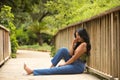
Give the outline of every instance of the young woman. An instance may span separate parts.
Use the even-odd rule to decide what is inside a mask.
[[[86,60],[87,58],[90,54],[91,45],[90,42],[88,34],[84,28],[79,28],[81,29],[76,30],[74,34],[75,38],[72,43],[71,48],[69,51],[67,48],[60,48],[56,54],[51,61],[52,63],[51,67],[47,69],[37,69],[33,70],[29,68],[25,63],[24,65],[24,69],[27,73],[29,76],[29,74],[40,75],[45,75],[60,74],[77,74],[82,73],[84,72]],[[64,59],[65,61],[65,63],[63,64],[58,65],[60,66],[56,66],[61,59]]]

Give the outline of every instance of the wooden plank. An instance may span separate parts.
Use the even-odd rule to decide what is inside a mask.
[[[109,19],[109,33],[108,31],[109,39],[108,48],[109,50],[108,51],[109,63],[109,73],[111,76],[111,14],[108,15]]]
[[[103,45],[102,43],[103,47],[102,45],[103,50],[102,53],[103,53],[102,58],[103,56],[103,67],[102,67],[104,74],[106,69],[105,66],[105,61],[106,55],[105,57],[106,52],[105,54],[105,47],[106,49],[105,44],[105,15],[103,18],[103,23],[102,27],[103,29],[102,34],[103,32],[102,38],[103,36]]]
[[[93,22],[92,20],[92,24],[93,34],[93,39],[94,43],[93,44],[93,49],[94,53],[93,57],[95,58],[93,58],[94,64],[94,68],[97,69],[96,58],[96,53],[97,55],[96,50],[96,41],[95,42],[94,40],[96,40],[96,36],[97,36],[96,33],[96,24],[95,26],[96,22],[95,19]]]
[[[5,30],[4,32],[4,42],[3,40],[4,46],[4,59],[10,56],[9,53],[9,45],[8,36],[9,36],[7,32]]]
[[[107,53],[108,55],[107,51],[108,47],[107,49],[108,40],[107,31],[108,33],[107,27],[108,29],[107,23],[108,25],[107,20],[107,14],[105,17],[105,58],[106,56],[105,61],[105,73],[107,73],[108,69],[108,65],[107,67],[108,63],[108,58]]]
[[[101,51],[100,52],[101,56],[100,54],[101,60],[100,65],[101,63],[101,67],[100,71],[104,71],[104,66],[103,68],[104,63],[103,56],[104,56],[103,45],[104,44],[103,41],[104,43],[103,34],[104,36],[103,31],[103,26],[102,28],[103,24],[103,17],[101,17],[101,27],[100,25],[101,29],[101,33],[100,37],[101,35],[100,43],[101,41],[100,45],[101,45],[100,47]]]
[[[116,56],[116,28],[115,21],[116,23],[115,19],[114,14],[113,12],[111,15],[111,34],[112,32],[111,36],[111,40],[112,44],[111,42],[112,46],[111,45],[112,49],[112,74],[115,78],[116,76],[116,58],[115,60]]]
[[[97,63],[101,63],[100,62],[101,58],[100,60],[100,18],[98,20],[97,33],[97,38],[98,36],[97,41],[97,52],[98,56],[97,54],[97,59],[99,59],[98,61],[100,61]],[[100,70],[100,64],[99,64],[98,65],[98,70]]]
[[[89,25],[90,25],[90,32],[91,44],[92,48],[91,49],[90,62],[90,66],[93,67],[93,53],[94,55],[93,50],[93,40],[94,42],[92,34],[92,30],[91,21]]]
[[[91,43],[92,47],[91,52],[92,52],[91,57],[91,67],[94,67],[94,56],[92,55],[96,54],[94,52],[94,45],[93,40],[94,42],[93,31],[93,27],[91,27],[91,40],[92,42]],[[92,26],[92,22],[91,20],[91,24]]]
[[[105,41],[106,45],[105,47],[106,51],[105,54],[106,52],[106,69],[105,73],[109,74],[110,72],[110,58],[109,54],[110,56],[109,52],[110,53],[109,49],[110,51],[109,46],[109,33],[110,31],[109,26],[110,28],[109,23],[109,15],[106,15],[106,28],[105,26],[106,30],[105,33],[106,31],[106,43]]]
[[[3,29],[0,28],[0,65],[3,64],[4,60],[3,55]]]
[[[87,22],[85,27],[84,27],[87,31],[90,38],[90,42],[91,41],[90,32],[90,27],[89,23],[91,22]],[[87,65],[91,66],[90,65],[90,56],[87,61]]]
[[[114,75],[114,69],[113,71],[114,65],[113,67],[114,63],[113,59],[114,55],[114,49],[113,51],[114,45],[113,47],[114,43],[114,40],[113,42],[114,36],[113,32],[114,34],[113,28],[114,30],[113,25],[113,13],[111,13],[111,57],[112,55],[111,60],[111,75]]]
[[[109,58],[110,62],[109,66],[110,68],[109,69],[110,73],[108,74],[112,75],[112,65],[111,67],[112,63],[112,50],[111,45],[112,47],[111,40],[111,14],[109,14],[109,56],[110,60]]]
[[[95,24],[94,36],[96,41],[95,42],[95,65],[96,67],[94,68],[98,69],[99,67],[99,63],[98,65],[99,61],[99,52],[98,54],[97,49],[98,43],[97,45],[98,39],[98,34],[97,36],[98,31],[97,33],[98,22],[98,19],[93,20],[96,22],[94,22]]]
[[[102,20],[100,16],[100,53],[99,51],[100,57],[100,63],[99,61],[100,65],[100,70],[101,72],[102,63],[102,59],[101,55],[102,57],[101,50],[102,50],[101,45],[101,39],[102,41],[101,32],[102,34],[101,30],[102,32],[101,27],[102,23],[101,25],[101,20]]]
[[[116,28],[117,38],[116,36],[117,40],[116,38],[117,42],[117,48],[116,46],[117,50],[116,48],[117,52],[117,57],[116,55],[117,59],[116,61],[117,63],[117,77],[119,77],[120,79],[120,65],[119,67],[120,63],[120,60],[119,62],[120,58],[120,51],[119,53],[120,47],[120,13],[119,15],[120,12],[117,12],[117,16],[116,14],[117,18],[117,22],[116,20],[117,24],[117,30]]]
[[[100,25],[99,20],[98,18],[95,23],[97,24],[95,24],[96,28],[96,32],[95,30],[96,36],[96,40],[95,38],[96,42],[96,50],[95,48],[96,52],[95,50],[96,54],[96,69],[99,70],[100,70],[100,64],[98,64],[100,61],[99,48],[100,42],[99,44],[100,38],[100,34],[99,30],[100,26],[99,28]]]
[[[89,71],[99,75],[109,80],[115,80],[112,76],[107,74],[103,72],[90,67],[87,67]]]
[[[114,28],[113,32],[114,31],[113,33],[114,37],[113,35],[114,39],[114,40],[113,44],[114,42],[113,48],[114,54],[112,55],[114,55],[113,59],[114,65],[114,69],[113,67],[114,71],[114,77],[117,77],[118,72],[117,69],[117,64],[118,66],[117,61],[117,32],[116,34],[117,30],[117,19],[116,12],[114,12],[113,15],[113,20],[114,18],[113,23],[113,28],[114,26],[113,30]]]
[[[93,50],[92,58],[93,66],[91,67],[95,68],[95,54],[96,56],[95,49],[95,42],[92,42],[92,47],[93,45],[92,52]],[[94,27],[95,29],[93,21],[91,21],[92,25],[91,23],[92,27],[91,26],[92,30],[91,28],[92,34],[92,38],[93,40],[92,41],[96,40],[95,39],[94,33],[95,35],[94,31]]]
[[[118,25],[118,30],[117,28],[118,32],[118,42],[119,40],[118,47],[118,60],[119,58],[118,63],[118,76],[120,80],[120,10],[119,12],[118,15],[119,13],[118,18],[118,23],[117,21]]]

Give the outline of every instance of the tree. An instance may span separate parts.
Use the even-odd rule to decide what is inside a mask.
[[[36,35],[38,39],[39,45],[42,45],[43,41],[41,35],[41,33],[46,32],[46,30],[49,28],[47,27],[45,22],[40,22],[36,21],[32,23],[28,28],[29,30],[36,34]]]
[[[50,30],[47,30],[48,33],[54,35],[58,30],[63,28],[67,26],[81,21],[91,17],[116,6],[119,6],[120,4],[120,0],[1,0],[0,3],[1,4],[0,7],[3,7],[4,4],[12,7],[12,13],[13,13],[15,18],[14,18],[13,22],[16,23],[13,25],[15,25],[18,31],[21,31],[18,29],[23,29],[23,34],[27,32],[28,27],[32,24],[37,21],[38,22],[41,24],[44,22],[49,29]],[[19,40],[22,42],[21,40],[23,40],[25,39],[21,39],[20,35],[16,38]],[[24,43],[30,43],[29,40],[27,40],[28,42]],[[28,34],[28,36],[33,36],[29,34]]]
[[[28,27],[32,25],[30,24],[34,24],[32,23],[36,24],[37,23],[33,23],[37,21],[41,24],[43,24],[42,20],[43,20],[44,17],[48,15],[48,13],[45,8],[44,3],[48,2],[46,1],[48,0],[16,0],[18,1],[12,0],[4,0],[0,2],[2,5],[0,7],[5,4],[10,6],[12,7],[12,11],[15,15],[15,17],[14,22],[17,29],[17,38],[20,45],[23,44],[32,43],[30,42],[26,42],[29,41],[26,35],[26,37],[20,37],[24,35],[21,35],[24,34],[28,35],[29,39],[31,36],[33,36],[32,39],[34,36],[35,35],[31,35],[27,34],[29,33],[27,30]],[[37,41],[35,40],[34,40],[35,42]],[[19,34],[20,32],[21,34]]]
[[[51,15],[53,16],[48,16],[52,18],[47,18],[49,19],[53,18],[51,19],[54,20],[56,24],[52,25],[56,28],[58,28],[58,30],[67,26],[71,24],[73,24],[89,18],[98,14],[99,14],[104,11],[114,7],[116,6],[120,6],[120,0],[103,0],[105,1],[101,0],[55,0],[51,1],[48,1],[46,5],[46,6],[48,10],[56,14]],[[47,24],[52,23],[54,22],[52,21]],[[50,20],[46,20],[48,21]]]

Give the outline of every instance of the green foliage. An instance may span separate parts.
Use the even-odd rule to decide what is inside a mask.
[[[16,53],[12,53],[11,56],[12,58],[16,58],[16,56],[17,58]]]
[[[17,29],[19,29],[21,27],[27,28],[27,26],[29,26],[32,22],[32,20],[30,14],[26,12],[18,12],[20,13],[15,13],[14,12],[15,16],[14,22]]]
[[[11,14],[11,7],[7,6],[4,5],[2,9],[1,7],[0,18],[0,24],[1,24],[10,30],[10,37],[11,45],[12,53],[16,53],[18,45],[16,38],[16,33],[15,35],[16,28],[14,24],[13,25],[14,16],[12,12]]]
[[[25,45],[31,45],[39,43],[38,42],[37,37],[35,33],[29,30],[27,31],[28,37],[29,38],[27,44],[22,44]]]
[[[11,34],[10,36],[11,46],[12,53],[16,53],[18,46],[17,40],[16,39],[16,35],[15,34]]]
[[[60,26],[62,25],[58,24],[54,17],[55,16],[47,16],[42,20],[44,21],[48,24],[45,25],[48,26],[47,33],[51,35],[53,35],[58,31],[59,27]]]
[[[18,37],[16,37],[18,41],[19,46],[20,45],[24,45],[28,43],[29,38],[28,34],[24,29],[23,27],[20,28],[16,30],[16,36]]]
[[[51,46],[50,46],[45,43],[41,46],[38,45],[40,44],[29,45],[19,46],[19,49],[31,50],[44,51],[50,51],[51,50]]]
[[[29,29],[33,32],[37,34],[38,33],[44,32],[49,28],[47,27],[45,22],[40,22],[36,21],[32,23],[28,28]]]
[[[36,34],[39,44],[40,45],[42,45],[43,41],[41,33],[47,32],[45,31],[49,28],[46,26],[46,23],[42,21],[42,22],[35,21],[34,23],[33,21],[33,25],[32,23],[28,28],[29,30]]]
[[[54,1],[48,1],[48,3],[46,4],[48,11],[49,9],[52,13],[56,13],[54,14],[51,16],[50,16],[51,18],[47,18],[48,19],[50,19],[50,20],[46,20],[50,22],[47,24],[49,24],[53,23],[55,28],[58,28],[58,30],[68,25],[73,24],[77,22],[79,22],[83,20],[87,19],[98,14],[116,6],[120,6],[120,0],[103,0],[105,1],[101,0],[58,0]],[[53,18],[52,20],[51,17],[52,18]],[[49,21],[51,20],[51,22]],[[54,22],[55,20],[55,24]]]
[[[43,36],[41,36],[43,40],[43,43],[47,43],[48,45],[52,45],[52,38],[53,36],[49,34],[45,33],[40,34]]]
[[[54,57],[55,53],[56,55],[56,50],[54,45],[53,47],[52,45],[51,50],[50,56],[53,57]]]
[[[12,34],[14,32],[15,28],[14,23],[13,25],[14,16],[11,12],[11,7],[5,5],[1,8],[0,17],[0,24],[4,24],[4,26],[11,30]]]
[[[51,39],[52,34],[53,35],[60,29],[72,24],[82,21],[91,17],[99,14],[100,13],[117,6],[120,6],[120,0],[16,0],[4,0],[0,1],[1,12],[0,13],[0,23],[10,29],[11,33],[11,34],[17,34],[17,38],[19,45],[35,44],[38,42],[42,42],[41,37],[43,40],[43,42],[48,40],[47,38]],[[50,37],[45,37],[48,36],[41,33],[43,33],[48,34]],[[12,12],[11,14],[11,9],[12,7]],[[16,29],[17,29],[17,33],[16,33]],[[4,5],[7,5],[9,6],[5,6]],[[9,7],[10,5],[11,7]]]

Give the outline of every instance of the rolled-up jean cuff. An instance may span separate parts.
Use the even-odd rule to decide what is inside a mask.
[[[52,59],[51,61],[52,65],[54,66],[58,65],[54,63]]]

